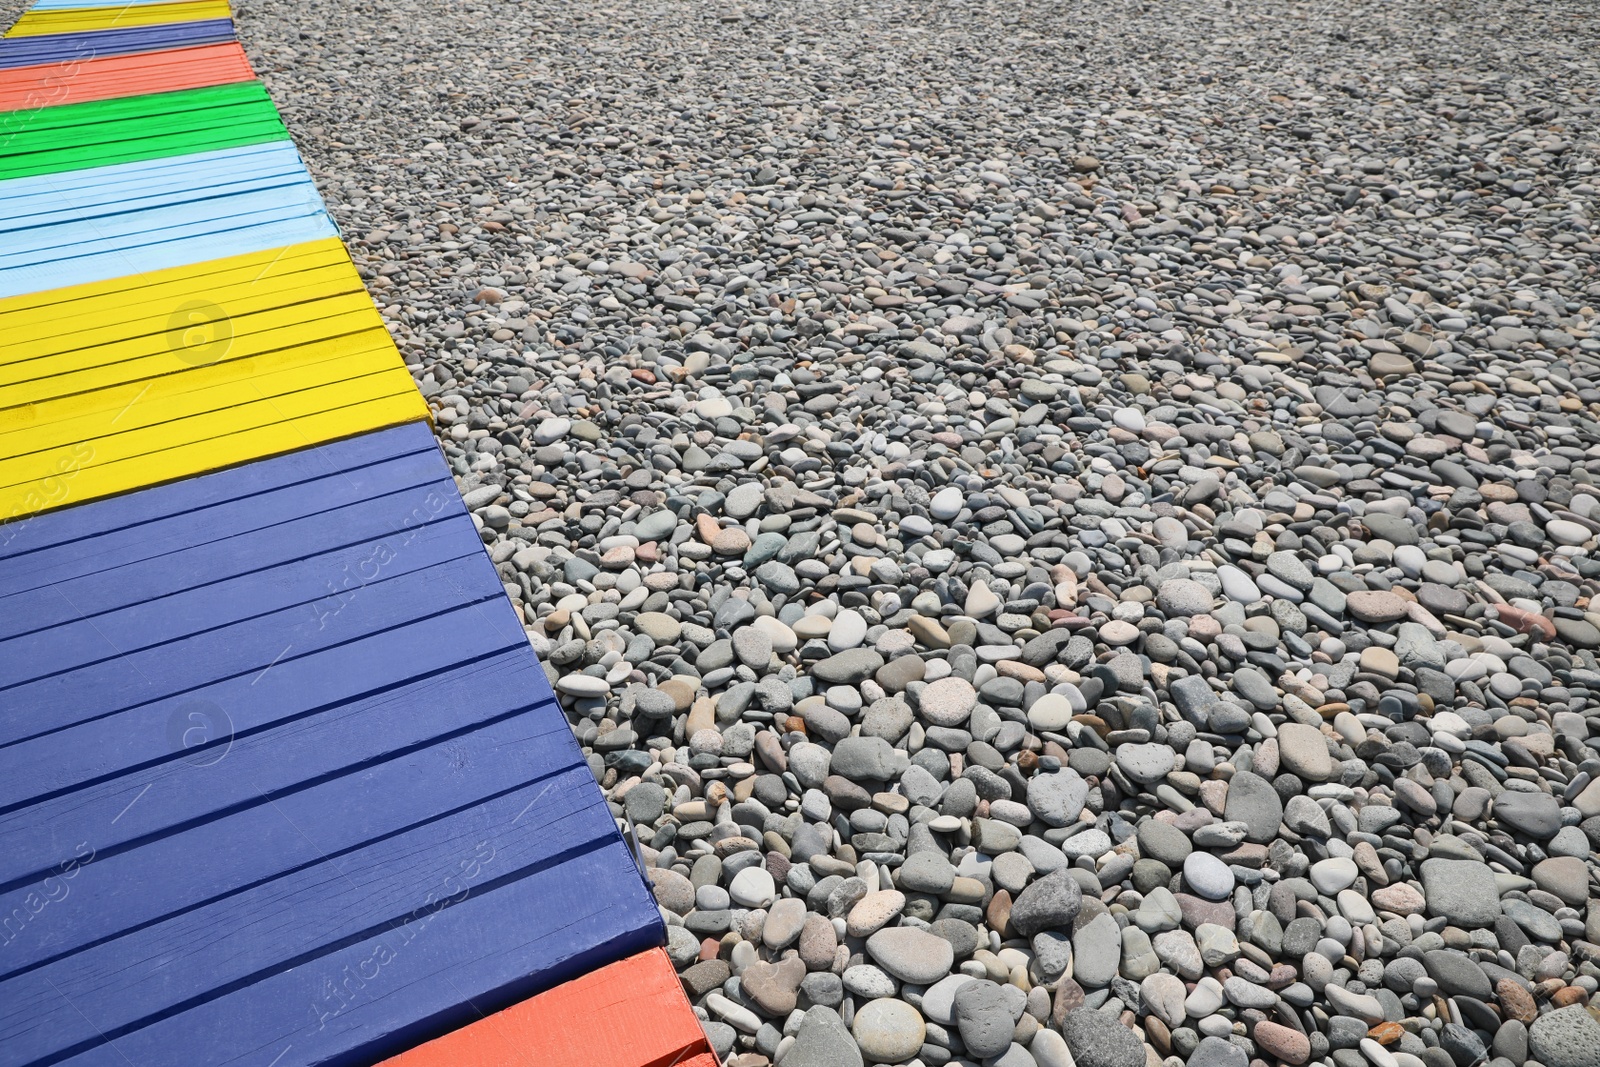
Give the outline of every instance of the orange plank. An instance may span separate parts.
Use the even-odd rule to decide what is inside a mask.
[[[384,1062],[380,1067],[717,1067],[717,1061],[686,998],[673,968],[663,949],[652,949],[578,978]]]
[[[254,74],[243,50],[235,41],[127,55],[49,63],[0,71],[0,112],[34,108],[42,101],[58,105],[207,87],[254,79]]]

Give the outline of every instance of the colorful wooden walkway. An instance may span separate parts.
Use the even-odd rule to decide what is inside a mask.
[[[225,0],[92,4],[39,0],[0,41],[0,1064],[365,1064],[403,1053],[403,1064],[580,1064],[603,1067],[714,1063],[662,951],[662,920],[560,710],[434,441],[424,405],[276,111],[238,44]]]

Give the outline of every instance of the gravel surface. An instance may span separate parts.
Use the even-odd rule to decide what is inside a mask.
[[[1600,35],[1587,3],[808,3],[252,3],[240,26],[425,394],[468,503],[615,812],[636,832],[684,983],[718,1051],[740,1066],[845,1067],[867,1063],[1239,1067],[1253,1061],[1387,1067],[1597,1063],[1600,911],[1591,901],[1600,824],[1600,559],[1600,277],[1594,228]]]

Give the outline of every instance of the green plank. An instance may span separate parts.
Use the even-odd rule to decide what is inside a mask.
[[[21,110],[0,114],[0,137],[14,130],[31,130],[83,124],[136,116],[172,114],[232,104],[270,101],[263,84],[258,80],[215,86]]]
[[[0,116],[0,180],[288,139],[288,132],[259,83],[244,83],[203,89],[62,106]]]

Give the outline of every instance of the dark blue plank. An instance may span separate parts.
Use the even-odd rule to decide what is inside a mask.
[[[300,606],[120,656],[108,648],[107,658],[67,673],[22,681],[0,690],[0,744],[42,734],[136,705],[182,693],[232,677],[262,673],[310,653],[471,603],[511,634],[522,632],[498,582],[489,590],[482,579],[484,571],[495,573],[481,553],[365,585],[345,602],[361,608],[316,612]]]
[[[66,63],[96,58],[231,41],[236,38],[231,18],[208,20],[97,31],[0,39],[0,70],[49,63]]]
[[[6,945],[1,965],[7,974],[208,902],[437,817],[441,813],[474,806],[507,791],[570,769],[588,770],[569,745],[554,743],[536,720],[552,718],[546,713],[507,716],[442,743],[386,760],[344,768],[340,774],[299,789],[268,796],[257,794],[248,805],[118,850],[98,848],[91,836],[60,859],[92,853],[94,858],[79,869],[62,906],[22,925]],[[30,911],[29,898],[49,892],[44,878],[0,892],[0,916]],[[146,796],[141,802],[162,803],[161,796]]]
[[[326,613],[370,585],[484,549],[463,540],[447,521],[402,530],[388,530],[394,511],[352,506],[353,515],[330,512],[216,545],[211,552],[188,552],[112,573],[82,584],[106,587],[104,599],[64,582],[20,598],[18,607],[46,624],[0,641],[0,659],[16,655],[37,677],[72,669],[112,651],[124,654],[253,617],[303,604],[312,615]],[[396,495],[395,503],[409,508],[423,496],[417,492]]]
[[[84,572],[108,558],[143,547],[147,538],[177,548],[186,527],[193,526],[197,544],[251,527],[257,515],[255,496],[287,489],[277,506],[292,506],[299,492],[310,492],[309,483],[336,477],[350,480],[347,490],[334,485],[331,492],[349,494],[342,502],[385,489],[369,490],[361,480],[374,465],[380,469],[407,456],[433,456],[433,460],[416,469],[418,481],[395,483],[396,487],[429,481],[450,487],[449,504],[462,508],[429,428],[419,422],[363,435],[69,509],[46,513],[0,525],[0,561],[16,563],[0,569],[0,592],[15,592],[36,570],[77,565]],[[246,511],[227,508],[233,503],[249,503]],[[262,512],[263,524],[280,519]],[[162,522],[160,531],[146,526]]]
[[[401,927],[419,902],[447,901],[514,872],[551,868],[612,843],[612,819],[582,766],[520,788],[477,807],[445,816],[221,899],[0,982],[0,1044],[5,1062],[21,1063],[95,1044],[101,1035],[127,1032],[209,997],[212,991],[280,972],[286,961],[318,957],[336,947]],[[240,913],[251,916],[251,938],[239,938],[233,922]],[[93,1019],[62,1008],[64,1001],[94,1005]]]
[[[661,943],[662,928],[625,846],[619,845],[583,854],[562,865],[489,884],[456,903],[441,902],[415,910],[402,925],[125,1034],[62,1062],[70,1067],[170,1067],[309,1064],[344,1067],[369,1064],[591,970]]]
[[[0,735],[0,1064],[76,1062],[201,1063],[366,1063],[662,940],[661,919],[582,757],[427,427],[416,425],[85,506],[0,535]],[[471,848],[493,850],[465,886],[444,883]],[[391,549],[378,567],[359,567],[380,545]]]
[[[397,530],[395,514],[425,514],[433,487],[425,486],[366,500],[121,567],[109,567],[0,600],[0,661],[14,654],[33,664],[38,675],[61,669],[33,656],[29,646],[54,647],[47,655],[58,660],[70,655],[75,631],[89,631],[123,649],[133,647],[134,636],[151,645],[190,613],[186,605],[196,600],[216,611],[237,610],[236,604],[252,604],[252,614],[261,614],[274,602],[263,595],[275,587],[286,593],[295,574],[309,575],[301,602],[330,597],[329,576],[339,576],[335,590],[355,589],[378,578],[479,548],[438,529],[439,521]],[[140,633],[123,638],[117,633],[129,618]]]
[[[92,559],[107,570],[154,559],[170,560],[187,552],[306,517],[312,517],[349,507],[352,498],[384,496],[420,487],[426,490],[422,509],[395,518],[406,530],[458,506],[452,486],[428,478],[437,471],[438,459],[433,453],[416,453],[391,460],[265,491],[243,502],[229,501],[186,514],[181,513],[122,528],[105,529],[77,540],[44,547],[0,562],[0,596],[13,596],[51,585],[91,579],[96,571],[85,562]],[[100,501],[85,506],[85,514]],[[40,519],[62,513],[49,512]]]
[[[241,678],[0,750],[0,885],[33,876],[52,867],[90,836],[111,849],[268,792],[328,774],[347,764],[381,758],[520,707],[553,702],[542,673],[516,644],[490,650],[487,629],[468,608],[311,657],[291,669],[270,671],[257,686]],[[554,713],[546,732],[553,746],[564,742]],[[141,802],[155,791],[156,805]]]

